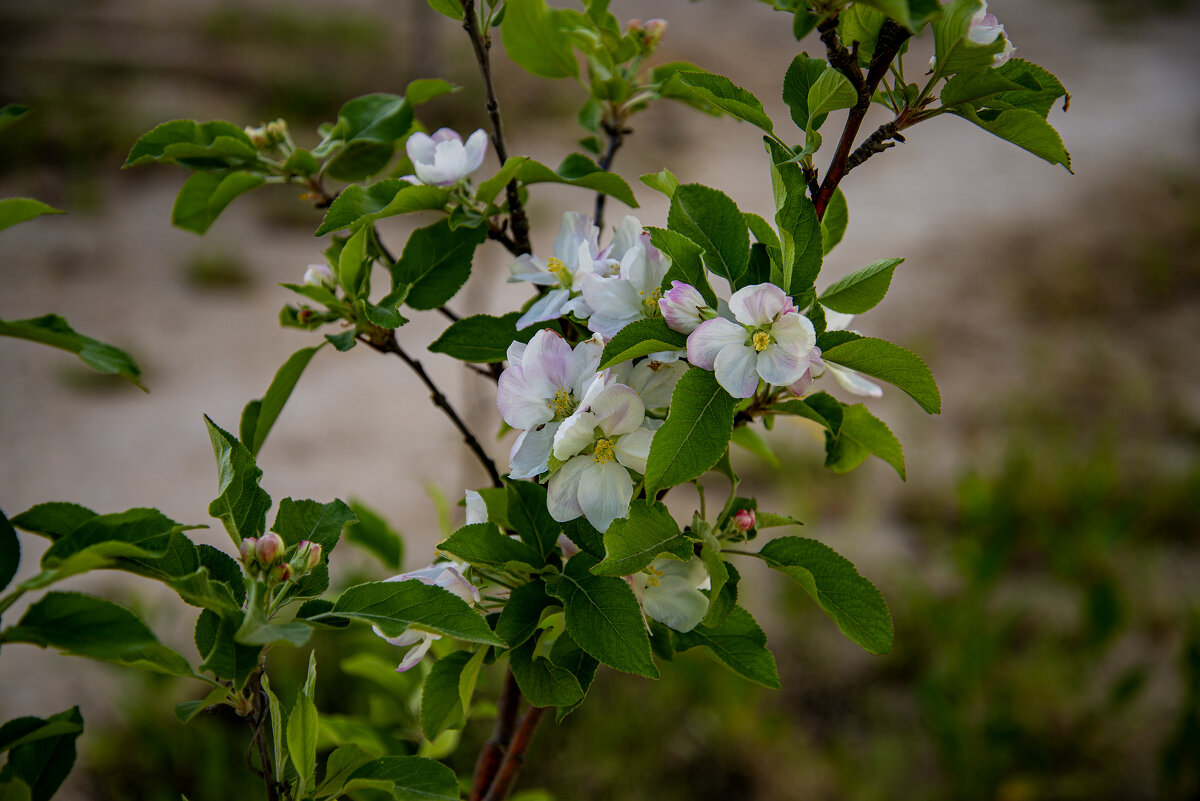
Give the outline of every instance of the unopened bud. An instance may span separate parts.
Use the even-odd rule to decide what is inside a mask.
[[[281,556],[285,548],[285,544],[280,536],[272,532],[266,534],[259,539],[255,547],[256,556],[263,566],[269,567],[275,563]]]
[[[667,27],[667,21],[663,19],[657,18],[646,21],[642,27],[642,36],[643,44],[648,48],[653,48],[661,41]]]
[[[305,325],[309,324],[315,315],[314,310],[308,307],[301,307],[296,314],[296,318],[298,322]]]
[[[262,127],[245,126],[244,130],[245,134],[250,138],[251,142],[255,147],[260,149],[268,146],[269,142],[266,130]]]
[[[643,31],[643,23],[641,19],[631,19],[626,24],[626,28],[627,32],[635,34],[641,34]]]
[[[270,144],[275,145],[283,142],[288,139],[288,129],[286,121],[282,119],[278,119],[265,125],[265,132]]]
[[[747,509],[741,509],[734,515],[733,520],[735,528],[742,533],[746,533],[755,526],[755,516],[753,510]]]
[[[281,563],[272,567],[268,575],[268,581],[272,584],[279,584],[287,582],[292,576],[293,571],[289,564],[285,563]]]
[[[253,576],[257,576],[260,566],[256,558],[256,547],[258,543],[258,538],[250,537],[242,540],[239,549],[240,558],[247,571]]]
[[[300,542],[290,564],[297,574],[307,573],[316,567],[321,562],[322,550],[322,545],[305,540]]]
[[[333,288],[336,284],[336,279],[330,267],[325,264],[309,264],[303,278],[303,283],[308,286]]]

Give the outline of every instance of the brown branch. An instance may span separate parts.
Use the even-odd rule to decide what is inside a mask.
[[[906,142],[905,138],[898,130],[898,125],[895,120],[882,125],[873,133],[848,157],[846,171],[847,173],[864,162],[876,153],[880,153],[894,146],[896,142]]]
[[[511,791],[524,761],[525,753],[546,710],[545,708],[531,706],[526,711],[513,737],[493,784],[481,801],[504,801]]]
[[[374,336],[359,335],[357,339],[379,352],[394,354],[407,364],[417,375],[429,391],[434,405],[443,411],[459,431],[468,447],[490,476],[494,487],[503,488],[504,484],[493,460],[488,456],[475,436],[466,425],[445,396],[427,374],[420,362],[410,356],[399,346],[393,331],[386,329],[377,329]]]
[[[621,122],[612,123],[605,121],[602,126],[607,138],[607,145],[606,150],[598,165],[602,171],[610,171],[614,159],[617,151],[623,144],[625,136],[632,133],[632,129],[625,128]],[[594,223],[598,229],[603,230],[603,220],[606,195],[602,192],[598,192],[595,200]]]
[[[499,106],[492,79],[489,54],[490,37],[486,31],[481,31],[476,12],[476,0],[463,0],[464,15],[462,25],[470,38],[482,77],[486,94],[486,105],[492,128],[492,143],[501,164],[507,161],[508,156],[503,131]],[[517,179],[513,178],[505,187],[508,205],[511,232],[516,255],[533,252],[530,244],[528,218],[519,196]]]
[[[497,703],[497,718],[492,738],[483,745],[477,762],[469,801],[481,801],[495,780],[503,759],[513,738],[521,695],[511,671],[507,671],[502,691]]]
[[[822,218],[829,203],[838,185],[848,170],[848,162],[854,142],[869,109],[872,97],[902,45],[912,34],[893,20],[888,19],[882,27],[866,77],[862,79],[856,61],[852,72],[858,72],[860,78],[855,87],[859,95],[857,104],[850,109],[837,149],[814,201],[818,217]],[[834,25],[822,31],[823,42],[829,34],[837,47],[830,46],[830,59],[834,66],[845,72],[834,60],[843,61],[843,54],[849,54],[836,38],[836,19],[832,19]],[[855,84],[854,75],[848,74],[848,78]],[[821,26],[825,26],[832,20],[826,20]]]
[[[818,31],[822,42],[826,45],[827,59],[830,64],[845,75],[857,92],[861,94],[864,84],[863,75],[858,64],[857,51],[858,43],[854,43],[854,52],[846,49],[838,34],[838,28],[839,18],[838,14],[833,14],[818,25]]]

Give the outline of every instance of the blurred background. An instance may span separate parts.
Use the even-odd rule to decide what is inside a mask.
[[[1200,798],[1200,182],[1200,11],[1186,0],[992,0],[1019,54],[1055,72],[1071,93],[1070,111],[1050,114],[1073,156],[1074,176],[954,118],[936,118],[846,179],[851,226],[826,263],[821,286],[882,257],[904,256],[888,300],[854,326],[910,347],[929,363],[942,389],[944,414],[931,419],[894,389],[872,407],[906,445],[908,482],[877,460],[844,477],[827,473],[821,437],[797,421],[774,432],[782,471],[743,451],[734,462],[763,508],[805,520],[802,532],[841,551],[884,591],[897,625],[893,654],[874,658],[844,639],[799,588],[746,564],[742,586],[769,636],[785,689],[761,691],[693,653],[677,657],[658,684],[602,670],[582,710],[539,733],[522,784],[529,799],[1156,799]],[[0,0],[0,103],[28,103],[37,113],[0,134],[0,196],[31,195],[69,212],[23,224],[0,235],[0,318],[62,313],[78,330],[127,349],[142,366],[149,395],[89,371],[71,356],[10,339],[0,349],[0,503],[10,516],[42,501],[71,500],[105,513],[153,505],[180,522],[204,524],[217,483],[202,414],[233,431],[245,401],[261,396],[279,364],[318,335],[277,327],[276,312],[325,245],[311,236],[321,216],[291,188],[269,187],[234,202],[203,239],[170,226],[170,205],[185,173],[169,166],[119,170],[133,139],[160,121],[183,117],[257,124],[283,116],[302,147],[348,98],[439,75],[464,87],[421,108],[424,124],[467,132],[487,124],[473,58],[463,31],[418,0],[154,2],[150,0]],[[487,482],[409,371],[362,347],[344,355],[325,348],[312,362],[258,459],[273,498],[357,499],[403,533],[408,568],[427,563],[464,490]],[[0,720],[81,705],[88,725],[64,799],[252,799],[262,793],[242,764],[249,735],[240,721],[202,717],[183,727],[169,709],[199,689],[13,645],[0,660]],[[755,129],[666,102],[639,116],[613,167],[635,187],[644,225],[664,225],[666,205],[635,177],[660,169],[725,190],[746,211],[771,214],[768,167]],[[665,17],[671,24],[654,63],[684,58],[755,91],[775,120],[787,120],[779,85],[794,53],[822,49],[814,37],[797,45],[788,18],[750,0],[613,0],[618,17]],[[392,673],[398,654],[365,632],[318,641],[325,735],[403,749],[417,676]],[[554,165],[575,148],[579,87],[531,78],[504,61],[497,36],[496,79],[511,151]],[[191,612],[148,586],[88,575],[72,584],[136,606],[164,641],[193,657]],[[471,282],[450,305],[462,313],[514,309],[527,295],[504,283],[506,252],[482,246]],[[493,385],[453,362],[426,353],[425,364],[479,431],[497,430]],[[530,195],[536,247],[549,248],[564,210],[590,211],[593,198],[576,190],[537,188]],[[425,749],[467,772],[491,725],[484,708],[463,734]],[[334,581],[387,576],[388,569],[341,547]],[[420,312],[399,335],[418,354],[445,326],[443,318]],[[271,656],[285,689],[304,656],[280,647]],[[384,220],[383,239],[398,244],[421,219]],[[21,577],[32,573],[45,541],[25,537]],[[196,538],[229,549],[219,525]],[[914,42],[910,64],[925,63],[928,41]],[[609,230],[627,210],[609,200]],[[487,443],[504,465],[508,439]]]

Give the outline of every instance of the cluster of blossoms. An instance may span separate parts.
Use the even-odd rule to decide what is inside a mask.
[[[295,547],[290,560],[286,556],[286,544],[278,534],[270,532],[258,538],[249,537],[242,540],[239,551],[240,558],[251,576],[261,577],[270,585],[285,583],[290,580],[300,578],[314,569],[320,563],[322,555],[322,545],[305,540],[300,541]]]

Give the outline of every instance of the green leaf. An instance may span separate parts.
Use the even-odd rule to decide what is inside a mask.
[[[698,244],[704,252],[704,262],[710,271],[722,276],[733,284],[746,269],[749,257],[749,232],[744,218],[734,202],[724,193],[699,184],[686,184],[678,187],[672,199],[668,217],[668,227]]]
[[[369,294],[371,261],[368,257],[368,229],[360,228],[345,242],[339,254],[336,269],[337,282],[345,291],[349,299],[364,299]]]
[[[900,23],[914,33],[918,32],[923,24],[929,19],[936,16],[940,8],[939,0],[857,0],[856,5],[865,5],[873,7]]]
[[[742,426],[734,429],[731,439],[732,443],[758,456],[776,470],[782,469],[782,465],[778,458],[765,440],[759,435],[757,431],[749,426]]]
[[[1023,86],[1007,78],[1001,70],[988,67],[958,74],[951,77],[941,89],[939,99],[943,106],[951,107],[969,103],[976,106],[982,101],[999,92],[1014,90],[1023,90]]]
[[[351,500],[350,507],[356,518],[356,522],[349,523],[345,529],[346,540],[359,546],[372,553],[391,571],[398,571],[402,565],[404,549],[402,535],[391,528],[382,517],[359,501]]]
[[[15,527],[47,538],[53,541],[69,534],[89,519],[98,516],[95,512],[78,504],[59,502],[38,504],[10,520]]]
[[[510,668],[520,690],[530,704],[536,707],[561,707],[572,706],[582,700],[584,692],[577,678],[569,669],[556,665],[544,656],[534,656],[535,641],[529,640],[523,645],[512,650],[509,656]]]
[[[698,290],[711,308],[717,308],[717,297],[710,284],[702,262],[703,251],[701,247],[682,234],[667,229],[648,227],[644,229],[651,234],[651,244],[671,260],[671,264],[664,277],[662,288],[669,289],[673,280],[689,284]]]
[[[105,558],[126,557],[158,557],[164,555],[172,544],[171,535],[182,531],[183,526],[154,509],[138,508],[115,514],[93,516],[81,523],[71,533],[57,539],[42,557],[42,567],[49,569],[57,568],[72,557],[89,550]]]
[[[531,159],[526,160],[517,171],[517,178],[522,184],[529,185],[539,183],[561,183],[598,192],[611,196],[633,208],[637,208],[638,204],[630,187],[619,175],[602,170],[589,158],[580,154],[569,154],[556,171]]]
[[[372,224],[379,219],[419,211],[442,209],[450,196],[448,190],[441,187],[422,185],[414,185],[398,179],[386,179],[365,187],[356,184],[346,187],[332,203],[315,235],[317,236],[351,227],[358,228]]]
[[[223,704],[228,704],[231,698],[230,690],[223,686],[211,690],[203,699],[187,701],[176,704],[174,712],[177,719],[181,723],[188,723],[207,708]]]
[[[1004,76],[1017,85],[1015,89],[1000,92],[988,99],[986,105],[991,108],[1023,108],[1037,112],[1043,119],[1047,117],[1056,100],[1067,94],[1063,85],[1053,74],[1041,67],[1025,60],[1015,58],[988,72]]]
[[[768,542],[759,552],[769,566],[784,573],[799,583],[838,626],[845,636],[871,653],[883,654],[890,653],[893,635],[892,619],[882,596],[872,583],[860,575],[852,563],[827,546],[814,540],[800,537],[781,537]]]
[[[819,129],[824,122],[824,115],[819,116],[810,120],[809,109],[809,91],[827,68],[826,60],[819,58],[811,58],[805,52],[794,57],[785,74],[782,93],[783,99],[790,109],[791,117],[797,126],[803,130],[808,128],[811,120],[813,129]]]
[[[464,318],[453,323],[429,347],[429,351],[445,354],[454,358],[473,363],[494,363],[504,361],[507,357],[507,349],[512,342],[528,342],[542,326],[537,325],[518,331],[514,325],[521,315],[518,311],[499,317],[482,314]]]
[[[333,551],[345,526],[355,520],[354,512],[344,502],[337,500],[324,504],[310,500],[295,501],[286,497],[281,502],[271,530],[279,534],[289,548],[305,540],[321,545],[325,558]]]
[[[238,171],[222,174],[202,172],[195,172],[181,187],[172,210],[172,225],[199,234],[204,234],[227,206],[238,196],[265,183],[265,176],[259,173]]]
[[[465,725],[466,716],[459,692],[459,685],[461,674],[472,656],[471,652],[460,650],[444,656],[435,662],[422,688],[420,707],[421,730],[427,740],[432,742],[446,729],[460,729]]]
[[[665,168],[657,173],[649,173],[639,176],[639,180],[644,184],[664,194],[668,198],[672,197],[679,184],[678,180],[674,174],[669,170]]]
[[[650,318],[632,322],[617,332],[604,348],[599,369],[603,370],[623,362],[662,351],[677,351],[685,348],[687,336],[669,328],[663,318]]]
[[[676,633],[674,637],[676,650],[682,652],[699,646],[734,672],[753,682],[772,689],[779,689],[781,685],[773,656],[766,646],[767,638],[750,614],[742,607],[735,607],[719,626],[709,627],[702,623],[687,633]]]
[[[875,455],[893,467],[902,479],[906,478],[903,450],[899,442],[886,424],[871,414],[863,404],[844,406],[842,423],[837,438],[840,443],[850,439],[871,454]],[[844,470],[838,463],[828,464],[836,472],[844,472],[857,466],[847,462]]]
[[[501,30],[505,51],[512,60],[532,74],[548,78],[561,78],[574,77],[579,74],[577,61],[571,47],[571,39],[565,32],[576,27],[587,27],[585,18],[577,11],[550,8],[544,0],[507,0]]]
[[[376,759],[357,769],[346,782],[342,789],[343,794],[358,789],[383,789],[391,793],[395,801],[460,801],[458,781],[453,770],[431,759],[413,756],[390,756]]]
[[[767,146],[772,158],[772,181],[777,211],[775,217],[781,240],[781,260],[778,266],[772,264],[772,282],[794,297],[802,296],[814,282],[821,269],[823,250],[820,223],[814,206],[807,196],[807,185],[800,166],[793,161],[781,161],[785,156],[774,143],[768,141]]]
[[[869,66],[873,58],[878,39],[883,27],[888,17],[878,9],[859,3],[855,3],[839,15],[837,30],[844,45],[857,53],[858,65]]]
[[[737,402],[716,381],[714,373],[694,367],[681,377],[674,390],[668,418],[653,438],[645,477],[647,497],[654,497],[662,489],[697,478],[715,465],[727,449],[732,432],[733,414]]]
[[[621,576],[633,574],[643,569],[661,555],[667,554],[684,562],[692,556],[693,542],[681,533],[678,525],[667,508],[660,502],[649,504],[644,500],[635,500],[631,503],[627,518],[615,520],[604,535],[605,559],[591,569],[594,575]]]
[[[206,609],[199,616],[194,633],[194,641],[202,660],[200,669],[211,673],[220,678],[232,681],[236,690],[243,687],[251,674],[257,666],[262,647],[239,644],[233,639],[242,622],[240,611],[225,617]]]
[[[442,220],[432,225],[414,231],[405,246],[402,256],[392,269],[393,286],[408,285],[412,286],[405,301],[409,307],[422,310],[435,309],[447,302],[463,286],[470,274],[474,254],[477,247],[486,239],[487,231],[485,227],[451,230],[448,220]]]
[[[233,169],[258,165],[258,152],[243,129],[229,122],[219,121],[200,123],[193,120],[176,120],[160,124],[139,138],[132,147],[124,166],[126,168],[149,162],[175,162],[192,169]]]
[[[12,719],[0,726],[0,753],[41,740],[66,734],[77,734],[83,731],[82,723],[62,718],[47,720],[29,716]]]
[[[836,282],[825,290],[820,297],[820,303],[829,309],[848,314],[861,314],[875,307],[886,296],[895,268],[905,260],[901,258],[890,258],[877,261]]]
[[[976,44],[967,38],[971,19],[975,13],[983,8],[982,0],[955,0],[944,8],[940,17],[934,20],[933,26],[935,46],[935,58],[934,67],[936,75],[949,75],[959,72],[992,66],[995,54],[1004,49],[1005,37],[1000,35],[991,44]]]
[[[848,205],[844,195],[839,187],[834,193],[821,220],[822,252],[825,256],[842,240],[848,224]]]
[[[476,188],[475,195],[476,200],[482,203],[492,203],[503,188],[514,179],[519,169],[528,159],[522,156],[515,156],[507,159],[494,176],[480,182]]]
[[[241,430],[242,438],[251,454],[257,456],[266,438],[296,386],[301,375],[315,354],[324,346],[322,345],[304,348],[293,353],[277,371],[263,398],[259,402],[251,431]]]
[[[57,791],[73,767],[76,756],[75,742],[83,729],[83,720],[77,706],[46,719],[45,725],[61,730],[57,734],[32,741],[12,748],[6,765],[0,775],[0,794],[7,801],[20,801],[25,798],[31,801],[48,801]]]
[[[726,77],[707,72],[681,71],[677,73],[679,80],[686,85],[692,87],[701,97],[734,117],[751,123],[768,132],[773,132],[773,123],[766,113],[760,100],[749,91],[735,84]]]
[[[461,87],[439,78],[416,79],[409,82],[405,90],[405,97],[409,104],[414,106],[423,104],[438,97],[458,91]],[[461,20],[461,11],[459,16]]]
[[[1070,154],[1065,148],[1059,134],[1046,120],[1035,111],[1027,109],[1010,109],[997,112],[986,109],[978,113],[968,106],[961,106],[951,111],[957,115],[963,117],[996,136],[1020,147],[1052,164],[1059,164],[1072,173]]]
[[[737,606],[740,575],[733,565],[722,560],[718,553],[708,548],[704,548],[701,554],[709,573],[711,583],[709,608],[702,623],[709,628],[719,627],[728,617]]]
[[[307,792],[311,792],[315,785],[316,755],[318,727],[318,713],[309,692],[300,692],[297,697],[296,702],[289,715],[286,728],[287,750],[299,778]]]
[[[557,546],[557,539],[563,527],[550,515],[547,506],[547,491],[545,487],[528,481],[514,481],[507,484],[507,515],[509,523],[525,543],[535,549],[543,557],[553,552]]]
[[[0,593],[4,590],[12,580],[16,573],[20,560],[21,550],[19,541],[16,532],[6,516],[0,510]]]
[[[356,770],[372,761],[374,757],[360,746],[355,744],[347,744],[339,747],[331,753],[326,763],[324,778],[314,794],[314,798],[324,798],[332,796],[340,797],[345,783]]]
[[[503,570],[525,570],[536,571],[545,564],[545,560],[531,547],[524,542],[505,536],[493,522],[463,526],[437,545],[438,549],[447,552],[472,565]]]
[[[932,375],[924,361],[906,349],[887,341],[868,337],[862,337],[829,349],[822,354],[823,359],[855,370],[891,383],[907,393],[928,413],[936,414],[941,412],[940,393]]]
[[[22,104],[14,103],[9,103],[0,108],[0,131],[4,130],[28,114],[32,111],[31,107]]]
[[[858,101],[858,94],[846,76],[830,65],[818,76],[809,89],[808,99],[809,131],[818,129],[813,123],[828,113],[835,110],[853,107]]]
[[[413,109],[406,97],[384,93],[375,93],[358,97],[346,102],[338,112],[338,121],[329,138],[345,140],[346,142],[359,141],[390,144],[403,137],[410,131],[413,121]]]
[[[652,678],[658,677],[639,605],[630,587],[622,578],[591,575],[590,570],[597,561],[581,551],[566,562],[564,573],[547,579],[547,592],[562,601],[565,608],[567,629],[582,649],[592,657],[616,669]]]
[[[63,214],[64,212],[35,199],[19,197],[0,199],[0,231],[19,223],[34,219],[40,216],[50,214]]]
[[[511,647],[518,647],[532,636],[536,630],[543,610],[556,603],[546,594],[543,584],[537,581],[520,585],[511,592],[496,624],[496,633]]]
[[[563,524],[563,533],[575,545],[598,561],[604,557],[603,537],[602,533],[596,530],[583,516]]]
[[[220,519],[236,545],[240,545],[243,538],[260,536],[266,529],[266,515],[271,505],[270,497],[259,485],[259,480],[262,475],[248,449],[233,436],[219,427],[206,414],[205,421],[211,439],[218,468],[218,496],[209,506],[209,514]]]
[[[287,716],[277,696],[271,688],[268,676],[264,673],[261,677],[261,688],[267,699],[271,730],[272,734],[275,776],[286,776],[288,771],[287,765],[286,740]]]
[[[40,317],[13,321],[0,320],[0,336],[10,336],[44,344],[77,354],[84,363],[99,372],[119,375],[145,391],[140,379],[140,369],[131,357],[122,350],[83,335],[73,330],[65,319],[57,315],[48,314]]]
[[[484,619],[465,602],[449,591],[414,580],[392,582],[380,582],[357,585],[344,591],[335,602],[333,610],[322,617],[337,616],[363,621],[378,627],[388,637],[397,637],[409,626],[463,640],[493,645],[505,645],[502,641],[492,633]]]
[[[357,343],[355,332],[351,330],[334,335],[330,334],[325,334],[325,339],[331,344],[340,352],[345,352],[355,347]]]

